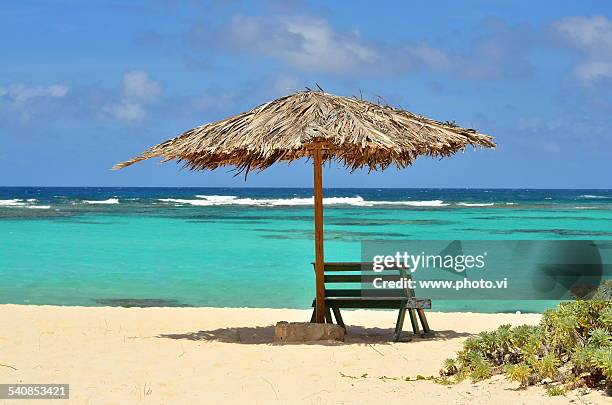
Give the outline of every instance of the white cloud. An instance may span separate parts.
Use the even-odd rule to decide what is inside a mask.
[[[365,38],[356,30],[339,30],[330,25],[326,19],[306,15],[266,18],[254,16],[237,15],[218,31],[212,31],[203,26],[194,26],[187,36],[192,45],[199,46],[203,44],[216,46],[222,49],[264,55],[305,71],[341,74],[378,74],[400,73],[421,69],[446,71],[463,78],[478,79],[494,79],[504,77],[524,77],[530,73],[530,65],[524,56],[533,46],[524,44],[532,42],[533,30],[528,26],[509,26],[498,21],[488,22],[489,29],[463,52],[455,53],[433,46],[424,41],[406,42],[376,41]]]
[[[452,62],[450,57],[444,52],[425,44],[420,44],[420,45],[409,47],[405,49],[406,53],[410,56],[410,59],[437,69],[448,69],[452,67]]]
[[[575,74],[581,79],[592,82],[604,78],[612,78],[612,61],[606,61],[588,60],[581,63],[575,68]]]
[[[334,31],[325,20],[311,17],[291,18],[273,21],[257,17],[243,16],[236,16],[223,33],[224,38],[231,45],[237,48],[262,53],[281,60],[300,69],[312,71],[323,71],[337,73],[368,69],[381,61],[380,54],[373,46],[362,39],[357,31],[345,33]]]
[[[453,65],[452,58],[443,51],[424,43],[397,45],[378,43],[364,39],[357,30],[344,32],[333,29],[325,19],[306,16],[277,19],[272,20],[263,18],[239,15],[234,17],[232,21],[221,33],[220,39],[227,46],[238,50],[263,54],[303,70],[334,73],[377,73],[415,69],[422,65],[437,69],[451,69]],[[197,42],[209,37],[208,32],[192,30],[191,40]]]
[[[103,114],[108,117],[127,122],[132,122],[141,121],[146,115],[145,106],[156,101],[161,93],[161,86],[149,77],[147,73],[143,71],[129,71],[124,74],[122,82],[122,95],[119,101],[113,104],[107,105],[101,108]]]
[[[612,22],[603,16],[595,16],[593,17],[567,17],[555,23],[554,27],[562,34],[573,44],[590,52],[596,52],[599,50],[608,50],[612,49]]]
[[[562,39],[569,45],[578,50],[585,55],[585,60],[581,61],[576,67],[574,71],[575,75],[580,79],[586,82],[593,82],[605,78],[612,78],[612,21],[603,16],[596,16],[592,17],[568,17],[554,23],[553,28]]]
[[[46,98],[62,98],[66,96],[69,90],[68,86],[57,84],[46,86],[30,86],[22,84],[12,84],[5,87],[0,87],[0,97],[5,97],[10,101],[18,105],[22,105],[35,99]]]
[[[138,121],[142,120],[145,116],[145,111],[142,105],[124,100],[123,100],[118,103],[111,105],[102,107],[102,111],[110,116],[120,120],[129,122]]]
[[[156,82],[150,79],[147,73],[143,71],[128,71],[123,78],[123,94],[126,99],[132,100],[136,100],[144,102],[152,102],[160,95],[161,91],[160,85]]]

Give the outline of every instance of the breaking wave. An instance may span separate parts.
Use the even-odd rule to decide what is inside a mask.
[[[158,199],[158,201],[170,203],[199,206],[239,205],[260,206],[308,206],[314,204],[313,197],[303,198],[270,199],[262,198],[239,198],[235,196],[209,195],[196,195],[197,199],[189,199],[167,198]],[[392,206],[438,207],[447,206],[448,204],[441,200],[411,201],[371,201],[365,200],[359,196],[354,197],[331,197],[323,198],[323,205],[343,205],[368,207],[385,205]]]
[[[20,199],[9,199],[7,200],[0,200],[0,206],[24,206],[27,204]]]
[[[52,208],[48,205],[42,205],[38,206],[33,204],[37,202],[37,199],[6,199],[4,200],[0,200],[0,207],[15,207],[35,209],[47,209]]]
[[[119,204],[119,199],[117,198],[110,198],[106,200],[83,200],[84,203],[89,204]]]
[[[494,203],[472,203],[461,202],[457,203],[458,206],[473,207],[481,207],[492,206],[496,204]]]
[[[585,194],[579,196],[580,198],[589,199],[606,199],[611,198],[607,196],[593,195]]]

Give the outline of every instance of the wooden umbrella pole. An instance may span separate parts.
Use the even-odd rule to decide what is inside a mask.
[[[324,280],[324,256],[323,233],[323,208],[322,177],[322,151],[319,145],[313,150],[314,158],[314,209],[315,231],[315,262],[316,284],[316,323],[324,323],[325,309],[325,302],[324,297],[325,293]]]

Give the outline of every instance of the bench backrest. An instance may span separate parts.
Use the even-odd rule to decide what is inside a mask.
[[[406,272],[406,268],[386,268],[379,272],[373,271],[373,263],[363,262],[325,262],[324,267],[325,297],[398,297],[414,298],[415,295],[414,290],[409,288],[406,282],[400,283],[402,288],[375,288],[373,283],[376,279],[377,285],[380,285],[384,282],[396,282],[411,279],[410,274]]]

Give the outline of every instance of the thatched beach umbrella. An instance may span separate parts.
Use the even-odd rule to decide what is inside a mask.
[[[439,122],[406,111],[353,98],[342,97],[319,91],[308,90],[280,98],[261,105],[249,111],[216,122],[203,125],[187,131],[177,137],[152,147],[136,158],[117,164],[114,168],[119,169],[149,158],[160,157],[165,161],[176,160],[192,170],[213,170],[222,166],[233,166],[239,171],[262,170],[281,160],[287,162],[302,158],[312,158],[314,164],[315,256],[316,290],[316,322],[324,322],[325,311],[323,267],[324,262],[323,239],[322,162],[336,160],[352,170],[365,167],[371,170],[384,169],[391,165],[401,168],[408,167],[418,156],[445,157],[465,149],[469,145],[491,148],[495,146],[490,136],[479,133],[472,129],[461,128],[450,122]]]

